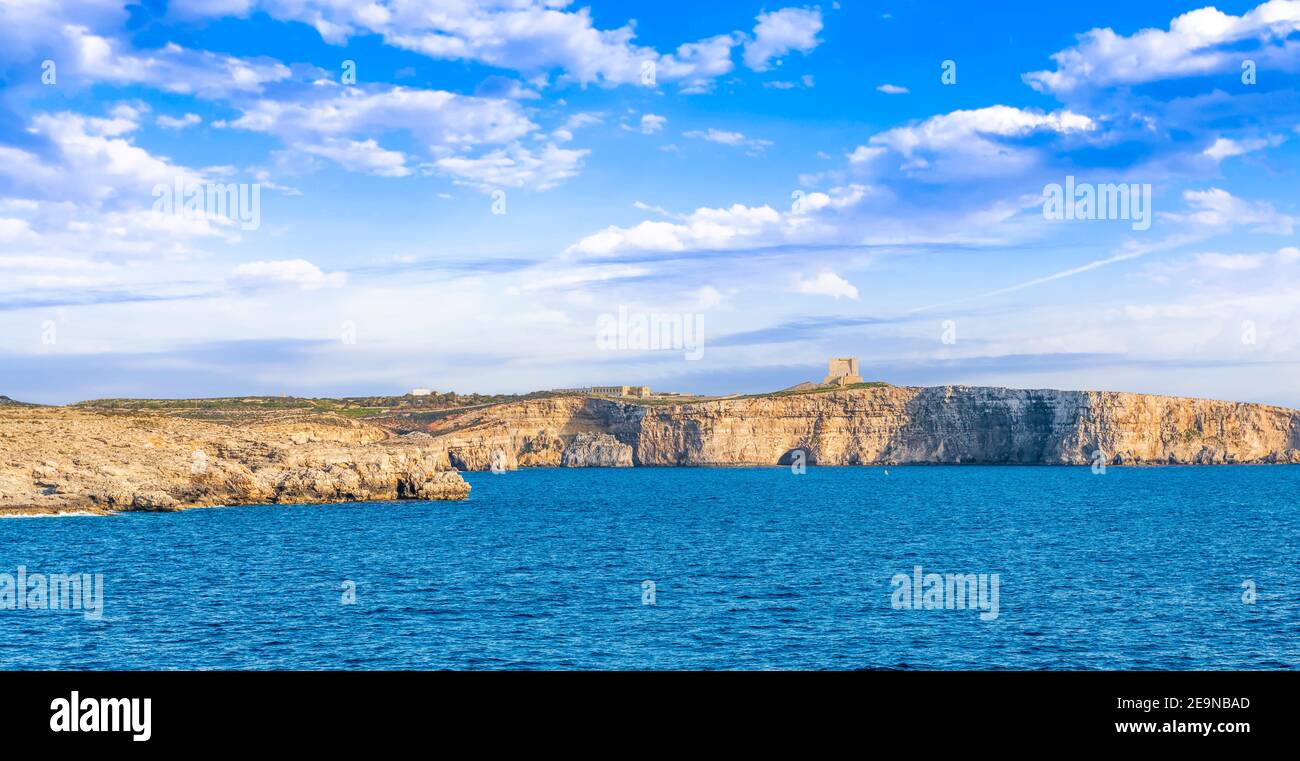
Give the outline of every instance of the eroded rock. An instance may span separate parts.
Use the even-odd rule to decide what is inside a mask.
[[[579,433],[574,436],[563,449],[561,463],[562,467],[631,467],[633,463],[633,452],[632,447],[619,441],[613,435],[602,433]]]
[[[0,407],[0,512],[170,511],[194,506],[405,499],[438,500],[465,499],[470,486],[448,465],[445,446],[433,446],[427,437],[400,439],[380,427],[341,418],[233,426],[160,415],[115,415],[68,408]]]
[[[1028,390],[986,387],[927,387],[877,387],[657,405],[577,396],[527,400],[448,415],[426,429],[459,467],[488,470],[492,451],[502,451],[510,467],[561,464],[579,436],[608,435],[630,447],[637,465],[776,465],[797,449],[807,452],[807,462],[828,465],[928,463],[1089,464],[1099,461],[1129,465],[1300,462],[1300,412],[1276,406],[1115,392]],[[587,446],[574,450],[574,461],[603,459]]]

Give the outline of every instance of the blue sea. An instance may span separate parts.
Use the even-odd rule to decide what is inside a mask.
[[[1086,467],[818,467],[796,476],[789,468],[532,469],[502,474],[466,473],[474,489],[468,501],[212,508],[170,514],[0,519],[0,572],[103,574],[103,616],[96,621],[75,610],[0,609],[0,669],[1290,669],[1300,666],[1300,466],[1111,468],[1098,475]],[[923,574],[998,574],[998,611],[895,605],[917,565]]]

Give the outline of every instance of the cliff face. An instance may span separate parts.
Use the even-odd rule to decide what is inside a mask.
[[[1103,458],[1107,464],[1191,464],[1300,462],[1300,412],[1272,406],[1114,392],[1087,392],[969,387],[875,387],[668,405],[641,405],[597,398],[567,397],[507,404],[449,416],[425,428],[457,467],[486,469],[494,456],[506,467],[564,464],[564,454],[582,434],[607,434],[630,449],[634,465],[710,465],[787,463],[793,450],[803,450],[808,462],[827,465],[926,463],[1087,464]]]
[[[559,397],[492,406],[447,416],[429,424],[414,427],[433,435],[431,446],[444,451],[448,464],[463,470],[475,471],[491,469],[495,462],[498,469],[512,470],[521,467],[543,467],[607,465],[633,465],[636,455],[634,444],[643,408],[611,401],[578,397]]]
[[[573,437],[563,451],[561,457],[561,465],[565,467],[629,467],[633,465],[633,454],[632,447],[617,440],[614,436],[607,434],[580,433]]]
[[[799,449],[810,464],[837,465],[915,463],[1136,464],[1300,463],[1300,411],[1262,405],[1121,393],[958,387],[918,388],[876,387],[675,404],[640,404],[590,397],[557,397],[483,407],[438,417],[431,422],[398,421],[392,430],[335,416],[278,419],[262,417],[234,425],[153,414],[110,414],[67,408],[0,406],[0,513],[177,509],[218,504],[330,502],[397,499],[464,499],[470,488],[453,468],[483,470],[537,466],[724,465],[784,463]]]
[[[172,510],[195,506],[231,504],[329,502],[398,499],[464,499],[470,486],[448,466],[445,450],[429,448],[428,441],[400,440],[378,427],[341,418],[313,421],[268,422],[234,426],[155,415],[106,415],[61,408],[0,409],[0,512],[41,512],[143,510]]]

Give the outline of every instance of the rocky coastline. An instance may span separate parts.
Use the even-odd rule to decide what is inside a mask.
[[[446,462],[445,452],[406,442],[380,427],[335,416],[309,420],[266,420],[247,425],[227,425],[159,415],[117,415],[62,407],[0,407],[0,515],[82,512],[163,511],[222,505],[315,503],[402,499],[451,500],[467,498],[470,486]]]
[[[505,467],[609,465],[664,466],[774,465],[787,463],[798,450],[809,464],[846,466],[918,464],[1177,465],[1300,463],[1300,411],[1267,405],[1117,392],[1028,390],[988,387],[901,387],[881,386],[732,398],[686,403],[650,404],[594,397],[563,397],[510,403],[444,416],[432,421],[390,421],[397,429],[427,433],[455,467],[467,470],[488,470],[494,459]]]
[[[1037,390],[959,386],[923,387],[858,386],[695,401],[649,403],[576,394],[542,397],[428,414],[382,415],[364,421],[331,412],[256,415],[221,422],[166,413],[8,404],[0,405],[0,515],[164,511],[216,505],[319,503],[396,500],[462,500],[471,490],[459,471],[512,470],[525,467],[772,466],[791,463],[797,455],[809,465],[836,466],[928,464],[1145,465],[1300,464],[1300,411],[1267,405],[1117,392]]]

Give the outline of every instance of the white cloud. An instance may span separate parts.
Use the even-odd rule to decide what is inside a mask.
[[[292,142],[325,135],[342,136],[360,133],[406,130],[431,149],[471,147],[476,145],[509,142],[534,130],[537,126],[524,115],[517,103],[511,100],[458,95],[447,91],[415,89],[397,86],[371,90],[322,84],[307,98],[294,101],[260,99],[243,109],[241,116],[229,123],[231,127],[272,134]]]
[[[183,129],[200,124],[203,120],[197,114],[187,113],[181,117],[173,117],[165,115],[159,115],[156,120],[157,125],[165,129]]]
[[[1031,167],[1040,157],[1036,149],[1014,145],[1008,141],[1044,132],[1064,135],[1095,130],[1097,124],[1087,116],[1064,110],[1046,113],[1003,105],[997,105],[973,110],[960,110],[931,117],[915,124],[895,128],[871,136],[868,146],[860,146],[850,156],[851,163],[862,163],[881,155],[877,149],[889,149],[904,159],[900,168],[907,173],[953,178],[1013,173]]]
[[[806,88],[810,88],[814,87],[814,79],[813,75],[803,75],[798,82],[779,80],[768,81],[764,82],[762,86],[767,89],[788,90],[796,89],[801,87]]]
[[[680,82],[680,90],[686,94],[706,93],[712,90],[714,78],[730,72],[734,67],[731,57],[731,51],[741,38],[739,34],[722,34],[693,43],[680,45],[673,55],[660,56],[656,66],[656,79],[662,77],[667,80]]]
[[[907,94],[910,92],[907,88],[887,83],[877,86],[876,91],[887,94]]]
[[[77,0],[73,2],[18,1],[0,3],[0,61],[32,66],[47,58],[55,63],[58,87],[67,89],[103,83],[122,86],[142,85],[166,92],[218,99],[260,93],[268,85],[290,79],[292,72],[286,65],[268,57],[244,58],[186,48],[171,42],[155,48],[133,49],[129,42],[99,30],[118,30],[128,23],[127,3],[116,0]]]
[[[603,113],[579,112],[568,117],[561,127],[551,132],[551,138],[557,142],[570,142],[574,136],[574,131],[585,127],[603,123],[604,117]],[[539,140],[544,138],[539,134],[535,134],[534,138]]]
[[[541,272],[531,272],[526,282],[508,289],[508,293],[514,294],[550,290],[572,289],[595,283],[605,283],[618,280],[640,277],[650,273],[650,270],[644,267],[629,265],[596,265],[579,268],[564,267],[560,273],[552,275]]]
[[[227,216],[155,212],[156,186],[172,189],[178,181],[186,185],[208,182],[207,173],[225,171],[220,166],[197,171],[155,155],[132,142],[132,135],[139,127],[142,109],[119,105],[102,118],[67,112],[35,115],[27,130],[42,139],[45,149],[38,153],[11,146],[0,146],[0,183],[10,195],[0,197],[0,269],[8,270],[0,280],[2,290],[50,290],[54,299],[78,298],[70,289],[135,287],[153,291],[160,263],[169,261],[190,263],[200,260],[205,252],[195,246],[202,241],[217,240],[233,243],[240,239],[237,222]]]
[[[1182,14],[1171,21],[1168,30],[1148,28],[1127,37],[1117,34],[1111,28],[1096,28],[1078,36],[1078,45],[1053,54],[1056,70],[1030,72],[1023,79],[1040,92],[1069,93],[1084,87],[1106,87],[1239,70],[1243,59],[1252,58],[1261,68],[1286,60],[1295,61],[1297,49],[1287,38],[1300,29],[1300,3],[1293,0],[1271,0],[1240,16],[1223,13],[1213,7],[1205,7]]]
[[[1279,144],[1281,140],[1276,138],[1272,139],[1257,138],[1238,141],[1234,139],[1219,137],[1210,146],[1203,151],[1204,155],[1218,162],[1226,158],[1242,155]]]
[[[804,9],[791,7],[768,13],[760,13],[753,31],[753,38],[745,44],[743,58],[746,65],[756,71],[765,71],[771,68],[772,61],[792,51],[808,53],[820,43],[816,35],[823,27],[820,8]]]
[[[484,0],[480,2],[451,1],[434,4],[399,0],[374,0],[365,4],[330,0],[265,0],[261,2],[230,0],[223,7],[208,10],[205,0],[178,0],[171,4],[173,12],[187,17],[231,14],[248,15],[255,7],[278,19],[298,21],[312,25],[330,44],[344,44],[350,37],[371,33],[380,35],[386,44],[438,59],[463,59],[534,75],[560,69],[567,79],[583,84],[642,84],[642,63],[655,64],[655,81],[677,81],[687,90],[706,89],[706,81],[732,70],[731,50],[739,41],[738,35],[724,34],[679,46],[674,52],[662,54],[652,48],[634,44],[635,32],[631,23],[614,29],[597,29],[588,8],[568,11],[563,0]]]
[[[587,151],[568,151],[550,146],[537,156],[516,144],[518,139],[538,129],[513,100],[459,95],[451,92],[398,87],[368,89],[320,83],[309,97],[291,102],[261,98],[248,106],[228,127],[273,134],[299,154],[325,157],[350,170],[391,177],[410,175],[405,154],[380,145],[371,135],[406,130],[436,158],[435,166],[464,179],[496,174],[509,187],[528,185],[547,188],[581,168],[580,158]],[[551,137],[561,142],[572,139],[572,129],[592,122],[584,115],[577,115]],[[507,145],[477,158],[460,155],[482,145]]]
[[[648,204],[639,200],[633,202],[633,207],[643,211],[647,211],[656,213],[666,217],[675,217],[673,214],[661,206]]]
[[[686,215],[670,215],[674,221],[644,221],[631,227],[612,226],[583,238],[565,252],[584,256],[603,257],[629,251],[678,252],[696,250],[724,250],[775,245],[806,240],[818,240],[833,231],[823,226],[822,215],[835,213],[858,205],[869,192],[863,185],[835,188],[829,193],[810,193],[801,195],[791,209],[783,212],[766,205],[755,207],[736,204],[726,208],[700,208]]]
[[[641,115],[639,131],[643,134],[654,134],[662,131],[663,127],[668,121],[666,117],[651,113]]]
[[[878,146],[865,146],[859,145],[849,154],[847,154],[847,158],[850,164],[864,164],[889,152],[888,149]]]
[[[772,141],[746,137],[743,133],[710,128],[704,131],[693,130],[683,133],[684,137],[703,140],[733,147],[745,147],[757,152],[773,145]]]
[[[32,234],[30,224],[26,219],[0,217],[0,242],[11,244],[31,239]],[[6,261],[6,257],[0,257],[0,267]]]
[[[737,204],[725,209],[701,208],[687,217],[684,223],[646,221],[629,228],[611,226],[600,232],[585,237],[569,250],[585,255],[602,256],[629,250],[660,251],[681,251],[689,249],[705,249],[730,248],[754,240],[778,227],[782,219],[782,214],[769,206],[749,207]]]
[[[987,137],[1022,137],[1038,131],[1047,131],[1061,133],[1092,130],[1096,126],[1089,117],[1066,110],[1047,113],[1001,105],[971,110],[959,110],[929,118],[916,125],[891,129],[873,137],[870,143],[888,147],[906,156],[925,150],[963,150],[973,141],[980,141]]]
[[[838,299],[842,297],[855,300],[859,298],[858,289],[846,280],[829,270],[825,270],[810,278],[800,277],[797,281],[797,288],[800,293],[829,296]]]
[[[579,173],[588,150],[565,149],[549,144],[535,152],[516,144],[474,158],[450,157],[437,160],[434,165],[442,172],[453,177],[458,184],[476,187],[484,191],[504,187],[546,190]]]
[[[33,118],[29,131],[48,140],[53,150],[44,158],[21,148],[0,145],[0,177],[7,177],[17,189],[30,193],[32,197],[95,203],[103,203],[115,198],[133,198],[138,203],[152,203],[152,188],[159,183],[172,184],[178,176],[189,182],[203,181],[198,172],[172,163],[133,144],[126,135],[139,127],[139,112],[129,107],[118,107],[112,111],[110,118],[90,117],[70,112],[40,114]]]
[[[1291,235],[1297,219],[1289,215],[1279,212],[1268,202],[1249,202],[1219,188],[1210,188],[1202,191],[1192,190],[1184,191],[1183,197],[1189,208],[1186,213],[1167,213],[1158,215],[1177,224],[1186,225],[1207,234],[1239,227],[1246,227],[1255,232]]]
[[[314,143],[295,143],[296,149],[308,154],[330,159],[346,170],[386,177],[402,177],[410,175],[412,171],[406,166],[406,156],[400,152],[384,149],[373,139],[359,140],[325,137]]]
[[[1196,263],[1201,266],[1213,269],[1236,271],[1253,270],[1263,266],[1266,258],[1262,255],[1252,255],[1244,254],[1228,255],[1217,253],[1203,253],[1195,256]]]
[[[66,81],[105,82],[120,85],[142,84],[171,93],[191,94],[210,99],[225,99],[240,94],[259,94],[267,85],[289,79],[292,71],[282,63],[269,58],[243,59],[227,55],[184,48],[174,43],[167,43],[160,48],[148,50],[130,50],[128,43],[93,33],[84,26],[68,24],[62,28],[61,38],[55,42],[60,51],[55,62],[67,67],[59,72]]]
[[[604,121],[603,115],[599,113],[587,112],[578,112],[568,117],[565,121],[564,128],[570,130],[574,130],[589,126],[600,124]]]
[[[706,285],[693,291],[687,295],[691,296],[694,302],[694,308],[704,310],[716,308],[724,302],[725,298],[723,294],[714,287]]]
[[[325,273],[318,267],[305,259],[257,261],[240,264],[233,270],[231,278],[233,284],[242,287],[256,288],[272,286],[293,286],[306,290],[314,290],[326,287],[339,287],[347,283],[346,273]]]

